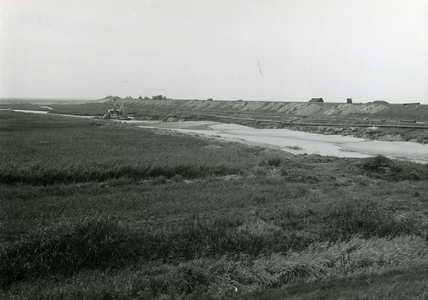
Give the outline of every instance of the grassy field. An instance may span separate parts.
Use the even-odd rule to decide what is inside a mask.
[[[5,299],[424,299],[428,295],[427,264],[428,166],[390,160],[381,156],[361,160],[314,156],[294,156],[280,151],[148,129],[139,129],[105,120],[74,119],[52,115],[34,115],[1,111],[0,116],[0,199],[1,203],[0,220],[2,227],[0,238],[0,298]]]

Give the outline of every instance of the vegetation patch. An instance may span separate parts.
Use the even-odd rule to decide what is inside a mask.
[[[412,181],[427,180],[428,178],[428,165],[423,165],[410,162],[400,161],[394,161],[382,155],[378,155],[371,158],[365,159],[363,163],[360,166],[369,176],[382,179],[393,181],[399,181],[408,180]]]
[[[302,150],[304,149],[298,146],[286,146],[284,147],[289,149],[296,150]]]

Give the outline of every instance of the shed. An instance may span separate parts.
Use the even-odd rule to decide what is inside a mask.
[[[347,98],[347,102],[348,104],[352,104],[352,98]]]
[[[308,102],[324,102],[323,98],[313,98]]]

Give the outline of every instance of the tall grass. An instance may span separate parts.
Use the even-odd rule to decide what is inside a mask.
[[[2,285],[6,287],[14,283],[25,279],[61,275],[69,275],[85,269],[95,269],[118,268],[138,262],[158,261],[171,262],[207,257],[217,257],[229,253],[246,253],[256,256],[265,251],[269,251],[278,244],[282,245],[284,252],[297,242],[290,239],[290,244],[284,244],[284,236],[278,231],[276,235],[266,231],[261,234],[255,234],[250,228],[242,227],[242,221],[238,219],[220,219],[209,221],[194,219],[178,225],[158,228],[148,227],[140,232],[136,232],[119,225],[117,221],[106,217],[95,218],[87,218],[79,222],[58,224],[54,226],[42,228],[3,249],[0,255],[0,265]]]
[[[182,223],[156,227],[149,225],[137,232],[120,225],[116,220],[106,217],[93,217],[70,223],[64,223],[40,229],[3,249],[0,255],[2,286],[7,287],[14,283],[25,279],[61,275],[69,275],[87,269],[119,268],[137,263],[160,261],[167,263],[207,258],[218,258],[224,255],[247,255],[252,258],[269,256],[274,253],[288,256],[290,252],[299,253],[314,243],[347,243],[356,237],[369,239],[374,237],[389,238],[414,234],[425,235],[427,230],[423,225],[409,219],[405,220],[395,218],[390,214],[373,204],[350,202],[345,205],[337,204],[319,216],[325,225],[318,233],[319,237],[315,239],[304,234],[298,234],[261,219],[244,220],[236,217],[208,219],[192,218]]]
[[[44,299],[48,297],[66,299],[119,299],[134,298],[151,299],[180,298],[184,299],[217,298],[229,298],[235,295],[244,295],[269,288],[277,288],[293,283],[313,283],[330,278],[341,279],[373,274],[383,274],[393,271],[407,269],[428,262],[428,255],[424,238],[412,236],[400,236],[393,238],[377,238],[363,239],[355,235],[350,241],[333,243],[315,242],[302,251],[291,251],[285,254],[273,253],[254,258],[243,254],[233,257],[223,256],[218,259],[197,259],[176,264],[163,264],[155,262],[117,272],[106,272],[93,271],[76,274],[58,289],[30,290],[24,284],[21,291],[12,286],[10,295],[23,295],[18,299]]]
[[[117,221],[107,217],[98,217],[94,218],[88,218],[76,223],[63,223],[48,227],[40,228],[33,234],[27,235],[11,246],[1,249],[0,260],[1,286],[6,287],[13,283],[30,278],[39,278],[51,275],[69,275],[84,269],[102,269],[122,267],[131,261],[136,261],[135,249],[132,245],[132,239],[128,231],[118,225]]]

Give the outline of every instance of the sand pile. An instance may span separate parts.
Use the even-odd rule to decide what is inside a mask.
[[[300,103],[289,103],[291,104],[287,104],[278,110],[278,112],[285,112],[286,114],[290,114],[302,116],[307,116],[315,114],[321,111],[323,109],[318,105],[314,104]]]
[[[357,114],[374,114],[382,111],[389,107],[388,105],[380,104],[364,104],[366,105],[350,104],[324,105],[308,103],[295,103],[273,102],[251,101],[211,101],[191,100],[187,101],[167,100],[149,100],[137,101],[133,100],[137,103],[150,106],[155,105],[159,107],[172,107],[184,109],[195,110],[241,111],[260,111],[279,113],[298,116],[309,116],[317,114],[322,114],[326,116],[331,116]]]
[[[362,113],[366,113],[373,114],[377,113],[387,108],[389,106],[385,105],[378,105],[372,104],[367,106],[362,109]]]
[[[325,115],[339,115],[360,114],[374,114],[383,110],[388,107],[385,105],[378,105],[374,104],[368,105],[361,105],[345,104],[341,104],[328,110],[323,113]]]
[[[246,104],[243,108],[242,106],[242,110],[252,110],[250,111],[261,110],[266,104],[267,103],[258,102],[245,102]]]
[[[278,111],[280,109],[285,105],[286,105],[285,103],[271,102],[267,102],[267,103],[263,108],[263,110],[273,110]]]

